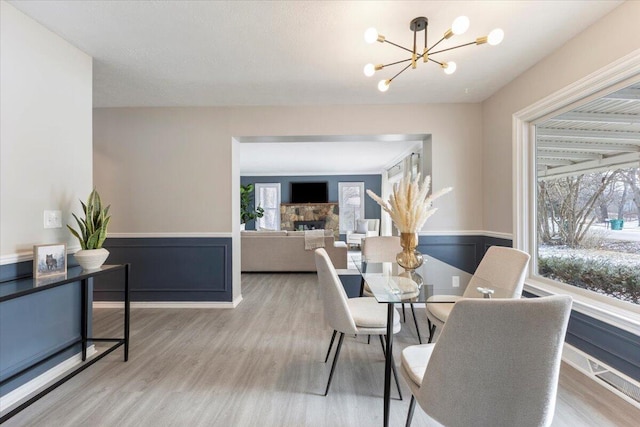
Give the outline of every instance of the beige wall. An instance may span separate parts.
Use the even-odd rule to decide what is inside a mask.
[[[86,198],[92,186],[92,58],[82,52],[3,1],[0,4],[0,236],[0,253],[3,263],[15,262],[17,254],[31,252],[34,244],[62,242],[77,246],[66,227],[57,229],[43,229],[43,210],[62,210],[63,225],[71,221],[71,210],[79,207],[78,198]]]
[[[232,138],[247,136],[324,135],[427,133],[433,134],[433,176],[435,188],[454,186],[454,192],[435,203],[442,209],[427,222],[427,230],[480,230],[482,225],[481,164],[481,113],[479,104],[378,106],[179,108],[107,108],[94,110],[94,181],[106,200],[111,203],[113,216],[110,231],[114,233],[229,232],[233,231],[232,190],[238,186],[232,183],[232,167],[235,160],[232,154]]]
[[[518,111],[627,55],[640,47],[640,0],[626,2],[507,85],[482,104],[483,120],[483,168],[484,220],[483,229],[496,232],[511,233],[513,229],[512,210],[512,115]]]

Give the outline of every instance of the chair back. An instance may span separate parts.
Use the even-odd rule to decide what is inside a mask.
[[[375,232],[377,236],[378,234],[379,236],[380,220],[380,219],[368,219],[368,226],[369,232]]]
[[[398,253],[402,251],[402,248],[400,242],[400,237],[396,236],[371,236],[362,240],[362,260],[368,262],[394,262]]]
[[[315,250],[315,259],[318,275],[320,295],[323,305],[325,322],[333,329],[339,332],[350,334],[357,334],[357,328],[350,311],[347,303],[348,297],[331,261],[325,249],[321,248]]]
[[[517,249],[498,246],[491,246],[487,251],[470,281],[463,295],[466,298],[481,298],[484,296],[477,291],[477,287],[488,287],[495,291],[491,298],[518,298],[521,296],[528,263],[530,258],[529,254]]]
[[[416,399],[429,415],[446,426],[545,426],[550,424],[554,413],[561,358],[561,353],[571,308],[571,298],[567,296],[552,296],[542,298],[491,300],[465,299],[455,304],[430,357],[420,389],[416,395]]]

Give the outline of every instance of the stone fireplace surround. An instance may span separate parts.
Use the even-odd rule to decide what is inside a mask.
[[[334,232],[334,238],[339,239],[339,209],[337,201],[329,203],[313,203],[299,204],[284,203],[280,205],[281,223],[281,230],[287,230],[291,231],[295,230],[294,225],[294,221],[325,221],[325,229],[332,229]]]

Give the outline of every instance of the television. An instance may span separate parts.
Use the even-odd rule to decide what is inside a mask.
[[[291,203],[328,203],[328,182],[291,182]]]

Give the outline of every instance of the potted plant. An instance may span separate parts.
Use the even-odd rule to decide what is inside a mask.
[[[240,208],[241,222],[241,229],[244,230],[246,225],[246,222],[254,219],[264,217],[264,209],[259,206],[253,210],[252,202],[253,197],[254,185],[252,184],[248,184],[246,185],[241,185],[240,190],[240,200],[241,204]]]
[[[98,192],[94,189],[90,194],[86,203],[80,201],[84,214],[84,219],[79,219],[74,213],[73,215],[79,227],[79,232],[67,225],[72,234],[77,238],[81,246],[81,250],[74,254],[76,261],[86,270],[98,269],[106,260],[109,255],[108,251],[102,247],[107,235],[107,227],[111,217],[108,214],[110,206],[103,208]]]

